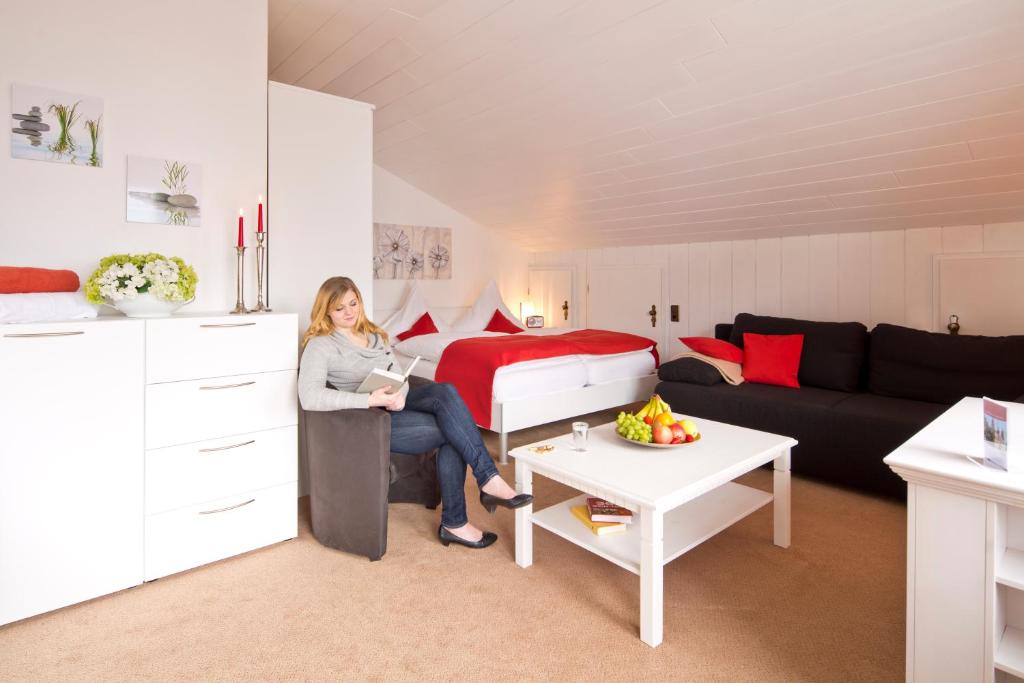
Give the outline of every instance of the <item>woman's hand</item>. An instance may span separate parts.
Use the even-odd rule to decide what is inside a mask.
[[[369,402],[369,407],[381,407],[391,411],[400,410],[404,407],[404,396],[399,392],[392,393],[388,391],[388,387],[382,387],[370,393]]]
[[[394,395],[395,399],[391,407],[387,410],[396,411],[400,411],[404,409],[405,403],[405,395],[401,391],[397,391]]]

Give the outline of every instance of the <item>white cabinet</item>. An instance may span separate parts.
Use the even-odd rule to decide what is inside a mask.
[[[983,467],[980,463],[983,443],[981,399],[966,397],[887,457],[884,462],[908,482],[907,559],[907,681],[932,683],[971,681],[1011,681],[1024,679],[1024,476]],[[1024,426],[1024,404],[1008,404],[1009,422]],[[1023,432],[1010,426],[1010,433]]]
[[[0,625],[136,585],[149,580],[297,536],[297,316],[277,313],[239,317],[226,315],[181,315],[149,321],[120,319],[0,326]]]
[[[148,322],[146,346],[146,454],[145,580],[149,580],[297,536],[297,320],[294,314],[267,314],[255,316],[177,316]]]
[[[111,321],[0,325],[0,546],[0,625],[142,583],[143,568],[143,472],[144,322],[120,319]]]

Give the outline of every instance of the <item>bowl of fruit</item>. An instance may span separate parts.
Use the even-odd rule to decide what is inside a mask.
[[[671,448],[694,442],[702,438],[693,420],[684,419],[677,421],[673,415],[670,407],[656,393],[648,403],[635,414],[620,412],[616,420],[616,434],[622,439],[644,446],[659,448]]]

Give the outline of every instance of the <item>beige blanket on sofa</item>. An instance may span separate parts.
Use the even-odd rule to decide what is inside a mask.
[[[691,357],[702,361],[714,367],[719,371],[726,382],[733,385],[738,385],[743,383],[744,379],[742,375],[742,366],[734,362],[718,359],[699,353],[691,351],[687,351],[679,354],[672,359]]]

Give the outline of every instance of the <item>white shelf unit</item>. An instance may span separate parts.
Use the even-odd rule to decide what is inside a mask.
[[[666,564],[773,500],[773,494],[735,483],[728,483],[667,513],[664,520],[664,555],[662,565]],[[641,543],[640,525],[635,521],[623,532],[601,536],[594,533],[572,514],[571,507],[585,504],[587,495],[581,495],[534,513],[532,523],[576,544],[635,574],[640,575]]]
[[[993,666],[997,672],[997,679],[1004,681],[1024,681],[1024,508],[1002,503],[990,503],[990,517],[994,523],[993,537],[993,570],[994,588],[992,595]]]
[[[983,449],[981,399],[967,397],[958,402],[890,455],[884,461],[908,483],[907,534],[907,681],[934,683],[969,681],[999,682],[1024,681],[1024,475],[990,468],[978,464]],[[1024,425],[1024,404],[1006,403],[1010,423]]]

